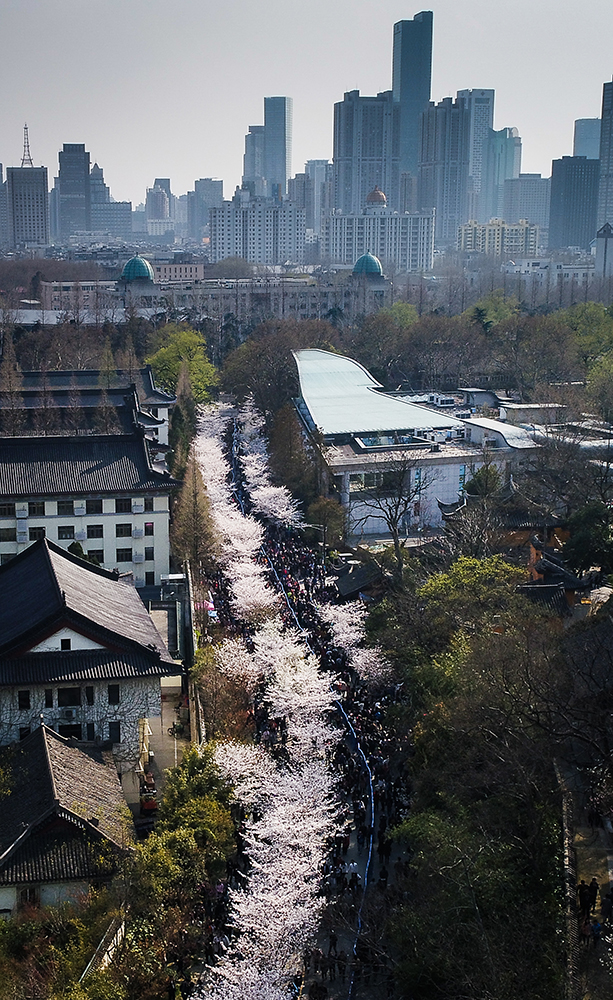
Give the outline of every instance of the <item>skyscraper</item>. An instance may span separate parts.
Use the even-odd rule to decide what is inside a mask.
[[[543,230],[548,231],[549,225],[551,178],[543,178],[539,173],[521,173],[518,178],[507,179],[504,183],[503,206],[503,218],[508,223],[517,223],[523,219],[536,224]]]
[[[519,178],[521,169],[522,143],[517,128],[504,128],[500,130],[489,130],[484,144],[480,194],[479,199],[479,220],[484,223],[493,218],[504,218],[504,182],[508,179]]]
[[[599,159],[600,147],[600,138],[601,122],[600,118],[577,119],[574,124],[574,133],[573,156],[584,156],[590,159]]]
[[[49,208],[47,167],[33,167],[26,134],[24,149],[24,156],[21,167],[8,167],[6,184],[7,202],[8,244],[14,248],[22,246],[44,246],[49,244]]]
[[[598,197],[599,161],[581,156],[566,156],[552,162],[549,237],[549,247],[561,248],[572,247],[587,248],[596,235],[596,217]]]
[[[597,231],[606,223],[613,223],[613,82],[606,82],[603,86],[603,92],[599,156],[600,164],[600,174],[597,219]]]
[[[457,100],[464,102],[469,111],[470,116],[469,131],[469,215],[471,219],[479,219],[481,215],[480,206],[480,200],[482,181],[484,150],[489,134],[493,129],[495,91],[491,90],[466,89],[457,92]]]
[[[287,193],[287,181],[291,174],[293,118],[293,99],[288,97],[265,97],[264,102],[264,164],[269,196],[277,200]]]
[[[249,126],[249,131],[245,138],[245,151],[242,183],[254,197],[271,197],[278,201],[287,193],[287,181],[291,174],[293,115],[293,99],[288,97],[265,97],[264,102],[264,125]]]
[[[334,105],[333,169],[334,173],[334,207],[344,213],[357,214],[365,207],[367,195],[377,186],[385,193],[392,208],[396,208],[399,184],[399,104],[393,101],[392,91],[380,93],[375,97],[360,97],[359,90],[345,93],[343,101]]]
[[[436,105],[432,102],[422,114],[418,182],[418,204],[420,211],[436,208],[436,222],[435,237],[438,243],[456,246],[458,227],[468,221],[469,197],[470,127],[470,112],[464,101],[446,98]]]
[[[90,167],[90,155],[85,149],[85,145],[80,143],[64,143],[63,148],[59,155],[58,187],[59,191],[59,225],[60,237],[64,239],[77,232],[91,230]]]
[[[393,43],[392,90],[394,102],[399,105],[399,172],[417,177],[420,127],[420,115],[427,108],[431,95],[431,80],[433,13],[429,11],[422,11],[414,16],[413,20],[399,21],[394,26]]]

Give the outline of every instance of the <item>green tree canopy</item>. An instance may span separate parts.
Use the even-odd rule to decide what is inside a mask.
[[[156,340],[161,345],[146,360],[152,367],[157,381],[167,392],[176,393],[182,366],[187,365],[194,398],[197,403],[207,402],[211,397],[211,392],[217,384],[217,373],[207,357],[205,340],[201,333],[184,325],[174,324],[166,324],[158,333]]]

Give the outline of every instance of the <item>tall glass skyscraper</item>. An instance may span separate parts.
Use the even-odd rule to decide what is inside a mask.
[[[264,102],[264,159],[265,177],[268,183],[269,194],[278,201],[287,191],[287,181],[291,174],[293,114],[293,100],[289,97],[265,97]]]
[[[431,95],[431,80],[433,12],[423,11],[414,16],[413,20],[400,21],[394,25],[393,42],[393,64],[392,85],[393,101],[399,105],[399,173],[410,173],[413,177],[417,177],[420,128],[420,116],[428,106]]]

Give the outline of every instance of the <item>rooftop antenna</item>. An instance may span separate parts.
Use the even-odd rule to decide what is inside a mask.
[[[26,122],[24,125],[24,139],[23,154],[21,163],[21,167],[34,167],[30,151],[29,142],[28,126]]]

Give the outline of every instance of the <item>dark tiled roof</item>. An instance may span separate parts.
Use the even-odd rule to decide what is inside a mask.
[[[130,371],[120,369],[114,372],[109,373],[109,388],[126,388],[135,383],[139,400],[142,404],[151,405],[172,405],[175,401],[175,397],[158,388],[154,384],[151,368],[148,364],[143,368]],[[49,370],[44,373],[40,371],[27,371],[22,373],[23,387],[32,388],[42,385],[43,377],[50,387],[99,387],[101,379],[101,370],[71,370],[61,371]]]
[[[517,592],[530,599],[529,600],[546,608],[553,613],[563,617],[570,615],[571,613],[566,597],[565,589],[562,583],[553,584],[537,583],[519,585]]]
[[[163,676],[174,675],[181,668],[165,659],[156,660],[136,652],[117,653],[109,650],[80,650],[65,652],[36,653],[13,659],[0,657],[0,685],[82,682],[100,680]]]
[[[98,495],[102,494],[129,495],[146,491],[167,491],[177,485],[177,481],[151,467],[146,443],[139,434],[83,437],[5,438],[0,443],[0,497],[12,499],[36,497]]]
[[[159,655],[163,661],[172,659],[134,587],[118,579],[111,573],[82,560],[45,538],[29,547],[0,568],[0,589],[3,595],[0,605],[0,652],[18,648],[39,632],[65,620],[86,628],[91,624],[94,632],[105,638],[108,645],[138,647],[144,657],[150,648],[152,660]]]
[[[4,864],[0,863],[0,885],[7,885],[58,882],[79,880],[90,882],[109,877],[115,868],[112,855],[106,859],[106,864],[101,864],[100,837],[88,835],[81,829],[68,827],[65,831],[57,831],[53,833],[34,833],[25,839],[7,858]]]
[[[124,799],[115,768],[102,763],[47,727],[41,726],[10,751],[9,764],[11,771],[9,778],[10,794],[2,798],[2,822],[0,826],[0,854],[4,854],[29,829],[41,828],[50,833],[59,821],[100,834],[122,847],[126,841],[126,826],[124,820]]]

